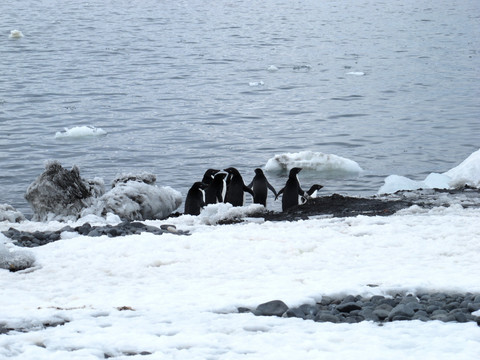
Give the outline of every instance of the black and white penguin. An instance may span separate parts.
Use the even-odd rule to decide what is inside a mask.
[[[209,184],[211,183],[214,177],[220,170],[212,169],[208,169],[204,174],[202,181],[203,183],[208,185]]]
[[[223,202],[225,197],[226,189],[225,177],[228,175],[224,173],[217,173],[214,177],[212,182],[205,188],[205,203],[206,205],[210,204],[214,204],[219,202]]]
[[[225,202],[233,205],[234,206],[243,206],[244,202],[244,192],[249,192],[253,197],[254,195],[253,191],[245,185],[242,177],[239,172],[236,168],[231,167],[223,170],[231,175],[230,180],[228,184],[225,198]]]
[[[254,195],[254,203],[259,204],[266,206],[266,202],[269,188],[272,191],[276,199],[277,193],[273,186],[269,183],[264,173],[261,168],[255,168],[255,175],[251,183],[246,187],[252,188]]]
[[[189,190],[185,201],[185,205],[184,214],[195,215],[199,215],[201,210],[205,205],[205,195],[203,190],[207,185],[202,182],[195,182]]]
[[[324,186],[315,184],[310,188],[308,192],[303,191],[300,185],[297,174],[303,169],[295,167],[290,170],[289,177],[284,188],[283,188],[278,192],[277,197],[283,193],[282,200],[282,210],[285,211],[292,207],[298,205],[300,202],[301,198],[303,204],[309,196],[310,197],[316,190],[320,189]]]

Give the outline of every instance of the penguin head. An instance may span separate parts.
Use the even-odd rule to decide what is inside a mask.
[[[264,174],[262,169],[258,168],[257,167],[254,171],[256,175],[262,175]]]
[[[233,167],[228,168],[223,170],[232,175],[240,175],[239,171],[235,168]]]
[[[295,177],[302,169],[303,168],[295,167],[290,170],[289,177]]]
[[[202,182],[195,182],[192,186],[192,188],[203,189],[205,189],[208,185]]]
[[[221,170],[212,169],[208,169],[204,174],[205,177],[209,177],[213,178],[214,175],[220,171]]]
[[[227,175],[226,173],[217,173],[214,178],[215,181],[215,179],[219,179],[223,180]]]

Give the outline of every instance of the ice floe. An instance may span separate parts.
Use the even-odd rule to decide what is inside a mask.
[[[107,133],[105,130],[91,126],[78,126],[70,128],[65,128],[63,132],[56,132],[55,137],[56,139],[73,138],[93,137],[106,135]]]
[[[327,154],[319,152],[305,151],[294,153],[287,153],[276,155],[272,158],[268,160],[265,166],[265,170],[270,171],[288,171],[295,167],[299,167],[303,169],[311,170],[321,172],[334,172],[359,173],[363,171],[359,164],[352,160],[332,154]]]
[[[403,176],[395,175],[390,175],[384,180],[384,184],[378,191],[379,194],[392,193],[402,190],[435,189],[452,189],[461,188],[465,186],[480,187],[480,150],[473,153],[459,165],[443,173],[431,173],[422,181],[413,180]]]

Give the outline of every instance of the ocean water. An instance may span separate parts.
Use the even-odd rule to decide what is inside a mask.
[[[455,166],[480,147],[480,4],[477,0],[451,1],[306,1],[266,0],[261,2],[239,1],[77,1],[24,0],[0,2],[0,203],[9,203],[27,215],[32,213],[23,196],[29,184],[43,171],[45,160],[57,159],[67,168],[77,165],[85,178],[102,177],[107,184],[119,173],[148,171],[157,175],[157,184],[171,186],[185,195],[192,183],[199,180],[206,168],[238,167],[247,182],[251,180],[254,168],[264,166],[273,155],[289,152],[311,151],[337,155],[356,161],[365,171],[354,176],[308,172],[299,174],[306,185],[315,182],[325,185],[322,194],[337,193],[369,195],[377,192],[386,176],[396,174],[419,180],[432,172],[444,172]],[[107,135],[86,137],[55,136],[59,132],[79,126],[89,126],[104,130]],[[266,174],[274,187],[284,186],[286,173]],[[12,30],[22,31],[23,37],[10,36]]]

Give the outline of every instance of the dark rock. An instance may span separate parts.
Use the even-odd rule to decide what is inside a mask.
[[[314,316],[317,315],[318,311],[319,311],[318,307],[317,307],[313,305],[306,304],[302,305],[298,308],[306,315],[310,315]]]
[[[414,315],[414,311],[408,307],[404,304],[399,304],[389,313],[388,318],[389,321],[402,320],[407,320],[411,319]]]
[[[299,308],[289,308],[284,314],[285,317],[288,317],[305,318],[306,314]]]
[[[383,321],[383,320],[387,319],[390,313],[390,311],[383,309],[378,309],[378,308],[373,311],[373,314],[379,318],[379,320]]]
[[[480,303],[468,303],[467,308],[469,312],[474,312],[478,310],[480,310]]]
[[[325,322],[338,323],[342,321],[338,318],[338,317],[327,312],[320,312],[315,316],[314,321],[319,322]]]
[[[248,308],[244,307],[240,307],[237,309],[238,313],[252,313],[252,310]]]
[[[288,309],[288,307],[283,301],[279,300],[273,300],[275,301],[270,301],[259,305],[254,312],[258,315],[265,316],[282,316]]]
[[[430,305],[426,307],[426,311],[431,314],[435,311],[439,310],[440,309],[439,306],[435,305]]]
[[[337,308],[338,311],[343,312],[350,312],[354,310],[361,310],[362,308],[361,306],[354,302],[346,302],[348,303],[343,303],[338,305]]]

